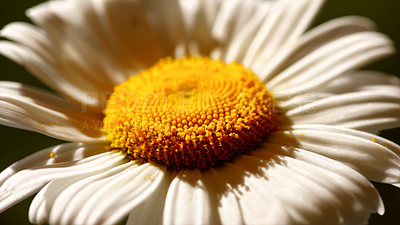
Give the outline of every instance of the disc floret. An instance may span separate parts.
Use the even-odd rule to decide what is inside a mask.
[[[273,115],[273,101],[272,94],[265,89],[264,85],[251,71],[236,63],[228,64],[206,58],[187,57],[182,59],[163,59],[154,66],[129,79],[125,82],[115,87],[114,93],[110,97],[105,110],[104,126],[112,149],[120,149],[132,160],[141,160],[145,162],[155,161],[172,168],[206,168],[231,159],[239,154],[247,153],[257,144],[263,141],[274,126]]]

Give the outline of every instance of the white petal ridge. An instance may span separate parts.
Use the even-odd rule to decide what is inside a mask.
[[[0,187],[1,198],[0,205],[0,212],[5,210],[14,205],[33,194],[39,190],[50,181],[57,179],[85,174],[108,169],[122,163],[124,156],[119,153],[111,152],[106,152],[79,160],[64,162],[41,166],[31,168],[19,171],[6,179]]]
[[[122,82],[142,69],[149,67],[163,57],[174,56],[175,48],[183,42],[184,34],[183,20],[178,1],[158,1],[156,5],[154,1],[94,0],[86,1],[49,1],[27,10],[27,16],[36,24],[20,23],[12,23],[1,30],[0,35],[11,41],[0,41],[0,53],[22,65],[50,87],[68,98],[87,106],[92,110],[100,112],[108,94],[113,90],[113,86]]]
[[[394,184],[400,182],[400,146],[392,142],[378,136],[364,132],[340,127],[325,125],[293,125],[295,126],[282,127],[280,131],[275,132],[271,134],[266,142],[281,145],[290,148],[299,148],[313,152],[327,157],[342,163],[352,168],[360,173],[370,180],[374,181]]]
[[[290,110],[285,113],[288,119],[287,121],[282,121],[283,124],[287,123],[298,124],[320,124],[333,125],[376,133],[381,130],[400,126],[400,86],[388,86],[384,89],[374,89],[329,96],[323,99],[317,100],[310,99],[309,103],[297,107]]]
[[[88,112],[86,108],[82,108],[54,94],[48,93],[22,84],[11,82],[0,82],[0,102],[1,106],[0,113],[0,124],[33,131],[66,141],[87,142],[105,142],[105,137],[102,131],[102,119],[100,115]]]
[[[209,207],[213,204],[210,200],[210,195],[205,188],[203,174],[197,169],[190,170],[182,169],[171,183],[166,196],[163,217],[163,224],[211,224],[215,223],[215,217],[213,207]]]

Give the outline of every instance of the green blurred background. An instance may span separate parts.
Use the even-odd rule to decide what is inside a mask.
[[[379,31],[388,35],[393,39],[397,46],[400,46],[400,1],[396,0],[328,0],[316,21],[315,25],[336,17],[348,15],[360,15],[368,17],[375,21]],[[36,133],[0,126],[1,155],[0,170],[2,170],[14,162],[40,149],[57,144],[62,142]],[[378,189],[385,203],[386,212],[384,216],[373,215],[370,220],[370,224],[399,224],[400,216],[398,212],[400,208],[400,190],[389,185],[379,184],[373,183]],[[44,1],[32,0],[20,0],[6,1],[4,0],[0,2],[0,28],[9,23],[15,21],[28,21],[24,14],[25,9]],[[10,80],[28,84],[42,88],[46,88],[43,84],[32,76],[20,66],[5,58],[0,55],[0,80]],[[0,215],[0,225],[28,224],[28,209],[32,198],[29,198]],[[367,69],[371,69],[378,70],[393,74],[400,75],[400,53],[367,67]],[[400,128],[382,132],[382,136],[400,144]]]

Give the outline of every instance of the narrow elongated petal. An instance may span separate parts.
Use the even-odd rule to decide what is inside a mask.
[[[262,70],[259,75],[260,79],[267,83],[273,78],[278,75],[284,70],[301,59],[317,49],[335,40],[355,33],[373,30],[375,26],[374,26],[373,22],[366,18],[355,16],[349,16],[347,17],[337,18],[322,24],[308,31],[298,38],[299,39],[283,46],[280,50],[276,52],[271,60],[264,64]]]
[[[253,170],[258,168],[253,167],[254,163],[242,166],[237,163],[237,159],[231,163],[226,163],[220,167],[206,173],[205,176],[208,185],[207,188],[212,194],[214,190],[214,197],[216,201],[221,203],[218,208],[221,224],[289,224],[293,221],[283,202],[277,196],[274,192],[275,190],[266,182],[267,178]]]
[[[108,152],[76,161],[72,161],[43,166],[36,167],[21,171],[8,178],[0,187],[0,213],[33,194],[49,182],[53,180],[68,177],[72,177],[86,173],[90,173],[98,171],[103,171],[122,163],[124,156],[119,153]]]
[[[372,90],[387,90],[388,93],[392,93],[392,88],[397,89],[400,85],[400,80],[398,77],[380,72],[374,71],[354,71],[343,75],[333,80],[326,85],[320,87],[315,91],[319,92],[323,92],[333,94],[340,94],[352,92]]]
[[[80,85],[74,84],[65,79],[56,69],[37,54],[30,49],[24,46],[17,43],[13,43],[8,41],[0,41],[0,53],[7,57],[24,66],[39,79],[51,87],[56,91],[65,95],[83,104],[92,106],[95,103],[89,98],[91,93],[96,93],[99,91],[93,89],[93,85],[86,83]],[[77,82],[81,82],[81,78],[74,81]],[[82,87],[87,84],[84,88]]]
[[[268,62],[281,47],[289,42],[297,40],[308,27],[324,1],[322,0],[282,0],[276,2],[264,21],[256,35],[255,35],[243,61],[244,65],[245,65],[257,72],[260,72],[261,67]]]
[[[185,36],[183,16],[182,15],[180,5],[178,0],[142,0],[144,11],[148,14],[152,16],[152,19],[149,19],[150,24],[157,36],[158,40],[161,44],[162,51],[163,57],[168,56],[174,56],[177,46],[181,44],[185,41]]]
[[[327,157],[343,163],[361,173],[370,180],[388,183],[399,183],[400,179],[400,147],[389,141],[369,133],[334,126],[322,125],[296,125],[291,127],[281,127],[282,130],[272,133],[266,142],[294,148],[301,148]]]
[[[105,140],[102,129],[101,115],[83,111],[88,109],[84,109],[56,95],[35,89],[18,83],[8,82],[0,82],[0,102],[1,106],[0,113],[0,124],[38,132],[58,139],[70,141],[84,142],[99,142]]]
[[[295,94],[309,91],[315,88],[352,69],[356,69],[372,61],[393,53],[392,43],[385,36],[372,32],[361,32],[340,38],[325,45],[301,59],[274,78],[266,85],[268,89],[280,94],[280,98],[286,98]],[[339,51],[336,49],[342,49]]]
[[[374,71],[353,71],[334,78],[331,82],[327,83],[305,93],[298,93],[290,97],[286,100],[278,101],[276,103],[279,109],[286,112],[290,110],[310,103],[314,103],[318,100],[340,94],[365,91],[377,91],[386,90],[387,93],[397,93],[400,86],[400,80],[398,77]],[[279,94],[275,97],[280,100]]]
[[[29,210],[29,222],[36,224],[43,224],[49,221],[50,213],[55,200],[61,192],[74,183],[86,177],[95,174],[86,174],[84,175],[79,175],[71,178],[56,180],[51,181],[44,187],[36,195],[31,204]]]
[[[147,197],[146,201],[141,202],[141,203],[132,209],[130,213],[127,221],[127,225],[131,225],[152,224],[156,225],[159,224],[161,225],[163,220],[163,213],[165,204],[166,194],[170,185],[172,180],[176,177],[177,171],[173,170],[167,170],[165,174],[167,179],[163,182],[164,184],[160,186],[160,190],[156,191]]]
[[[134,168],[140,165],[140,163],[134,162],[119,165],[109,170],[96,174],[92,174],[89,176],[81,176],[71,181],[65,179],[61,179],[57,181],[54,181],[48,185],[47,190],[42,190],[43,194],[50,191],[58,193],[54,198],[49,199],[48,203],[42,202],[43,200],[40,199],[41,193],[38,194],[39,197],[35,199],[36,204],[32,205],[30,214],[32,219],[38,219],[46,221],[50,221],[50,223],[63,224],[72,223],[81,209],[82,205],[97,191],[108,182],[109,182],[119,176],[123,176],[130,167]],[[45,208],[41,210],[37,207],[44,204],[46,204]],[[56,189],[58,185],[65,188]]]
[[[68,41],[74,44],[65,43],[62,39],[66,36],[50,36],[46,35],[46,29],[26,23],[16,22],[8,25],[0,31],[0,35],[16,43],[8,43],[12,46],[19,47],[21,56],[35,56],[41,59],[42,63],[53,70],[54,74],[49,74],[44,71],[40,73],[31,65],[34,61],[22,58],[18,59],[14,57],[10,58],[23,65],[46,84],[58,91],[68,90],[59,85],[50,83],[52,79],[56,79],[60,82],[68,82],[75,86],[76,89],[82,89],[88,91],[106,91],[111,89],[113,84],[123,81],[120,73],[112,62],[102,65],[98,65],[98,61],[104,61],[104,55],[100,54],[97,49],[93,49],[93,46],[89,45],[81,46],[85,44],[84,35],[76,35]],[[80,55],[73,49],[80,47]],[[66,96],[74,97],[73,93],[66,93]],[[60,27],[57,27],[58,31],[63,27],[58,20]],[[60,50],[65,51],[64,55],[60,55]],[[72,74],[78,74],[81,76],[71,77]],[[1,53],[10,57],[5,51]],[[97,79],[102,75],[104,79]],[[26,36],[33,37],[28,39]],[[67,30],[72,28],[63,28]],[[51,27],[48,29],[56,29]],[[115,76],[110,76],[111,73]]]
[[[111,92],[114,85],[118,84],[141,69],[148,67],[156,62],[160,57],[173,56],[177,45],[184,40],[183,20],[178,1],[165,1],[161,4],[155,4],[151,1],[101,0],[79,1],[73,0],[71,1],[49,1],[28,10],[27,15],[38,27],[24,23],[13,23],[5,27],[0,34],[14,42],[1,42],[0,53],[23,65],[46,84],[65,96],[83,104],[90,106],[92,110],[100,112],[109,92]]]
[[[241,216],[244,222],[236,222],[236,224],[244,223],[249,224],[317,224],[321,223],[328,224],[364,224],[371,212],[383,213],[383,204],[378,194],[372,185],[361,175],[347,166],[319,155],[302,150],[294,152],[289,149],[285,149],[278,145],[265,145],[254,151],[248,156],[240,156],[231,163],[227,163],[217,169],[214,173],[226,186],[219,189],[210,189],[216,192],[216,198],[223,198],[234,192],[240,208],[238,215],[232,216],[231,211],[219,211],[221,219],[231,217],[239,219],[233,220],[223,220],[224,222],[231,221],[240,221]],[[217,183],[211,185],[207,188],[217,187]],[[232,200],[231,205],[235,206],[236,202]],[[229,207],[222,205],[221,209]]]
[[[150,163],[146,163],[136,168],[130,168],[129,172],[119,179],[114,180],[103,187],[86,202],[75,221],[80,224],[80,218],[86,217],[83,224],[113,224],[126,217],[131,210],[147,199],[156,192],[160,192],[166,184],[166,167],[155,165]],[[125,185],[123,185],[124,181],[127,181]]]
[[[76,224],[113,224],[119,221],[128,214],[131,210],[151,196],[155,192],[159,192],[165,185],[165,171],[160,167],[149,164],[145,164],[138,166],[136,162],[131,162],[100,174],[82,179],[65,188],[57,198],[54,203],[54,207],[51,211],[50,218],[50,223],[65,224],[71,223]]]
[[[258,149],[252,152],[250,156],[265,160],[268,163],[271,159],[271,154],[275,155],[272,159],[275,165],[270,167],[265,168],[267,175],[268,182],[284,181],[287,185],[282,185],[280,189],[290,189],[294,186],[295,190],[288,195],[294,194],[299,197],[288,197],[284,190],[279,190],[277,194],[286,203],[285,206],[295,215],[299,213],[297,207],[301,208],[300,211],[304,210],[301,201],[304,200],[300,197],[310,191],[314,192],[311,198],[305,198],[312,202],[316,201],[315,205],[324,205],[314,215],[300,212],[299,218],[305,219],[309,223],[320,223],[321,215],[324,223],[341,224],[360,224],[365,223],[371,212],[376,212],[383,214],[384,211],[383,204],[377,192],[369,182],[360,174],[348,167],[340,163],[317,154],[301,149],[292,149],[277,145],[269,144],[264,144]],[[247,161],[252,160],[257,163],[255,158],[246,158]],[[282,174],[278,178],[276,174]]]
[[[248,49],[251,44],[254,37],[267,16],[270,12],[275,1],[263,1],[260,5],[254,12],[239,31],[232,39],[227,45],[226,49],[225,49],[222,57],[225,61],[229,63],[235,61],[242,62],[245,55]]]
[[[204,179],[205,185],[211,197],[211,201],[217,202],[220,204],[212,205],[217,207],[211,209],[218,212],[219,215],[215,224],[244,224],[244,216],[242,212],[241,206],[239,205],[239,201],[231,185],[235,180],[228,182],[222,170],[225,168],[230,169],[228,166],[224,166],[217,169],[211,168],[204,173]]]
[[[165,205],[163,219],[163,224],[214,224],[215,220],[215,217],[212,205],[217,203],[211,201],[210,195],[204,185],[203,176],[197,168],[193,170],[181,170],[171,184],[168,190],[167,196],[165,201]]]
[[[381,130],[396,127],[400,125],[400,87],[392,86],[390,93],[387,89],[372,90],[356,92],[328,97],[321,100],[317,100],[290,110],[286,114],[290,120],[286,123],[301,124],[325,124],[351,128],[376,133]]]
[[[101,145],[95,144],[92,145],[80,143],[68,143],[54,146],[44,149],[26,157],[26,158],[20,160],[8,167],[0,173],[0,185],[4,184],[4,181],[18,172],[24,170],[32,168],[37,167],[48,165],[52,165],[58,163],[73,161],[77,161],[91,156],[105,152],[107,150],[105,145]]]
[[[185,30],[187,39],[186,42],[187,54],[192,55],[210,55],[211,51],[217,47],[217,42],[212,36],[211,31],[220,6],[222,1],[220,0],[191,0],[187,1],[181,0],[180,5],[182,10],[182,14],[184,18]]]
[[[221,5],[212,28],[212,35],[218,42],[221,47],[223,47],[230,43],[240,32],[246,26],[248,21],[253,15],[259,7],[262,7],[262,1],[252,1],[234,0],[232,1],[222,1]],[[268,2],[271,3],[271,1]]]

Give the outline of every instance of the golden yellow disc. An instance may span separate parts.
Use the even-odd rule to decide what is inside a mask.
[[[227,64],[207,58],[188,57],[181,59],[164,58],[154,66],[129,79],[125,82],[115,87],[114,92],[110,97],[105,110],[104,126],[112,149],[119,149],[127,154],[131,160],[154,161],[172,168],[206,168],[231,159],[239,154],[247,153],[257,144],[263,141],[275,125],[273,118],[273,96],[265,89],[265,85],[251,72],[238,63]]]

